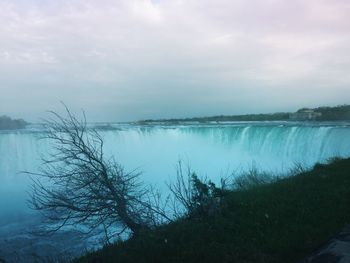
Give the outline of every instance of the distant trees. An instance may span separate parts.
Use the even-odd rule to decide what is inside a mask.
[[[223,122],[246,121],[288,121],[290,118],[291,112],[277,112],[279,113],[261,114],[232,115],[224,115],[204,117],[200,117],[177,119],[163,119],[155,120],[151,119],[138,121],[137,123],[143,125],[143,124],[156,123],[177,124],[184,122],[197,122],[201,123],[214,122]],[[350,120],[350,105],[341,105],[334,107],[303,108],[297,110],[297,114],[306,110],[313,110],[314,112],[321,113],[321,115],[316,117],[315,120],[320,121],[346,121]]]
[[[317,112],[321,113],[321,116],[316,118],[317,120],[322,121],[339,121],[350,120],[350,105],[339,105],[341,106],[331,107],[323,107],[315,108],[314,111]]]
[[[280,112],[282,113],[262,114],[257,114],[235,115],[224,115],[205,117],[199,117],[179,119],[169,119],[151,120],[153,119],[144,120],[137,122],[140,124],[146,124],[154,122],[156,123],[159,122],[163,122],[173,124],[177,124],[181,122],[197,122],[201,123],[212,122],[219,122],[242,121],[277,121],[288,120],[289,116],[289,113],[288,113]]]
[[[141,183],[138,171],[127,172],[113,157],[108,157],[104,155],[102,136],[95,130],[87,127],[85,116],[80,121],[66,108],[66,116],[64,117],[54,112],[51,112],[52,117],[45,122],[46,131],[44,138],[51,142],[53,151],[43,160],[43,164],[38,173],[33,174],[32,193],[30,204],[33,209],[41,211],[55,227],[49,230],[55,231],[65,226],[74,225],[84,226],[90,232],[98,228],[104,230],[108,238],[112,235],[120,234],[127,229],[136,234],[160,224],[171,220],[165,213],[165,206],[161,200],[160,195],[153,188]]]
[[[6,116],[0,116],[0,130],[11,129],[21,129],[25,128],[28,123],[26,122],[22,119],[11,119],[10,117]]]

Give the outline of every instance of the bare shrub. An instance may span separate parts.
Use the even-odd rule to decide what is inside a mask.
[[[33,180],[30,204],[33,209],[41,211],[46,217],[50,223],[54,223],[55,227],[49,231],[56,231],[65,226],[74,226],[79,225],[84,226],[89,234],[96,229],[104,229],[108,241],[110,235],[119,235],[128,229],[134,235],[170,220],[164,212],[164,206],[157,191],[141,182],[139,172],[135,171],[127,172],[113,157],[107,158],[104,154],[103,148],[104,142],[102,136],[94,129],[88,127],[85,116],[80,120],[75,117],[66,106],[66,117],[51,111],[51,118],[45,121],[46,134],[42,137],[50,141],[53,151],[46,157],[42,159],[43,163],[38,173],[31,173]]]
[[[175,181],[169,184],[168,187],[172,195],[173,210],[175,218],[180,218],[184,216],[189,217],[195,217],[212,216],[218,214],[221,210],[224,203],[224,194],[225,190],[223,189],[224,183],[220,189],[212,182],[205,179],[201,179],[193,172],[189,166],[184,168],[180,160],[177,167],[177,173]]]

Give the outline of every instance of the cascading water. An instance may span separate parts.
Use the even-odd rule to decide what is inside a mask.
[[[194,170],[201,176],[206,176],[215,181],[225,174],[233,172],[239,173],[249,169],[254,165],[262,171],[270,171],[276,173],[285,173],[296,164],[301,164],[307,167],[335,156],[346,157],[350,156],[350,124],[338,123],[327,124],[259,122],[255,123],[239,123],[219,125],[152,126],[115,125],[115,129],[99,131],[104,138],[106,155],[113,156],[128,170],[138,169],[143,172],[143,180],[148,183],[156,184],[160,189],[165,189],[165,182],[169,181],[176,173],[175,168],[177,161],[181,159],[189,163]],[[11,228],[7,222],[12,222],[17,218],[29,220],[30,215],[35,215],[27,209],[25,204],[29,183],[28,177],[20,171],[36,172],[40,164],[40,155],[50,151],[50,145],[48,141],[38,139],[43,131],[0,132],[0,258],[2,254],[1,246],[11,237],[16,244],[16,235],[24,234],[16,232],[18,225]],[[8,245],[5,250],[12,250]],[[11,258],[8,252],[5,256]]]
[[[323,162],[332,157],[337,156],[345,157],[350,155],[350,146],[348,142],[350,138],[350,126],[344,125],[330,125],[326,126],[298,124],[268,124],[256,123],[254,124],[244,124],[220,126],[188,126],[156,127],[137,127],[116,131],[109,131],[104,133],[106,144],[106,150],[111,154],[116,155],[118,160],[129,168],[141,167],[147,180],[155,182],[163,182],[174,176],[174,165],[179,158],[188,160],[193,169],[202,175],[206,175],[214,180],[219,178],[221,172],[230,171],[243,172],[253,165],[263,171],[278,173],[286,173],[297,164],[301,164],[308,168],[317,162]]]

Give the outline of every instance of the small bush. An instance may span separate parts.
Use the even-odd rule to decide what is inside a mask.
[[[267,173],[261,172],[256,168],[254,167],[247,172],[233,178],[233,188],[236,190],[247,190],[255,187],[261,185],[271,183],[277,180],[279,178],[278,177]]]
[[[181,162],[178,163],[177,176],[175,182],[168,185],[170,191],[171,191],[173,199],[173,213],[176,218],[186,217],[193,218],[198,218],[210,216],[220,213],[222,207],[224,202],[224,195],[225,191],[223,187],[219,188],[211,181],[202,180],[188,167],[186,172],[184,172]]]
[[[216,187],[216,186],[213,182],[209,181],[208,182],[202,181],[193,173],[191,180],[192,184],[192,207],[189,213],[190,217],[200,217],[213,216],[220,213],[224,195],[222,189]]]

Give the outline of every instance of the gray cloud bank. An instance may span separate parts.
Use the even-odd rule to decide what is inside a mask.
[[[0,113],[34,120],[48,109],[59,109],[59,100],[63,101],[74,109],[84,108],[91,120],[111,121],[150,118],[177,117],[291,110],[304,106],[330,105],[350,102],[350,2],[346,0],[282,0],[214,0],[119,0],[60,0],[0,0]]]

